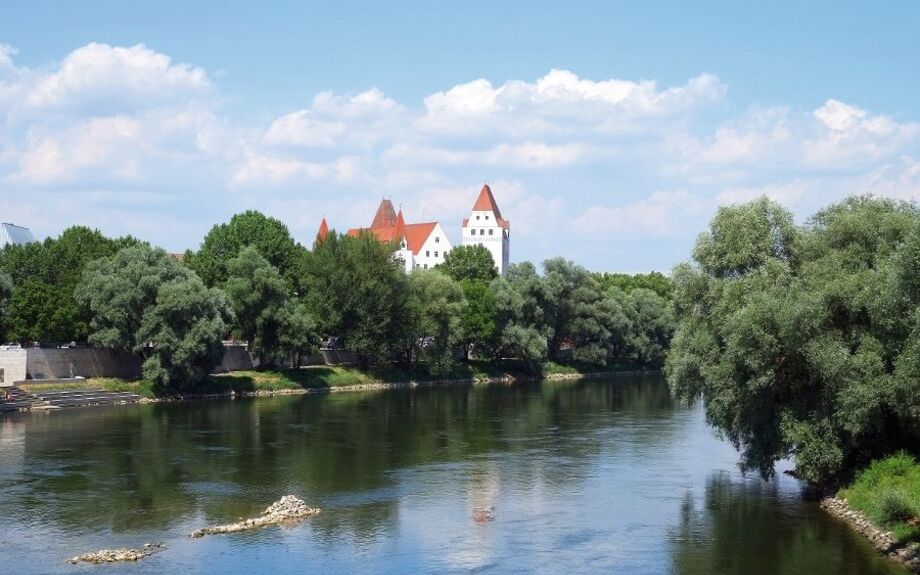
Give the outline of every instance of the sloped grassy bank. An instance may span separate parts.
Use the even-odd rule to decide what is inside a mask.
[[[604,367],[546,362],[536,370],[516,361],[488,362],[473,362],[456,366],[450,373],[437,376],[430,373],[425,366],[408,369],[393,365],[374,367],[366,371],[344,366],[319,366],[297,369],[251,370],[213,376],[193,389],[175,392],[159,390],[147,381],[128,381],[104,378],[49,384],[22,384],[23,389],[38,388],[48,391],[91,389],[103,389],[107,391],[127,391],[136,393],[149,400],[206,398],[211,397],[250,396],[355,391],[426,385],[492,383],[544,379],[566,379],[643,372],[643,367],[630,364],[612,364]]]
[[[914,572],[920,573],[920,462],[906,453],[901,453],[876,461],[859,473],[851,484],[838,492],[836,496],[824,499],[821,504],[824,509],[847,522],[855,529],[869,539],[877,549],[891,558],[904,564]]]

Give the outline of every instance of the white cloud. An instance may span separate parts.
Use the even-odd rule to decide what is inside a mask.
[[[573,219],[577,229],[590,234],[600,234],[649,233],[655,235],[663,235],[673,232],[680,218],[688,216],[698,217],[707,207],[705,200],[685,190],[676,191],[656,191],[648,197],[638,201],[619,205],[597,205],[589,207]]]
[[[74,51],[64,59],[56,71],[40,76],[24,99],[29,107],[41,109],[89,106],[96,112],[102,107],[112,107],[120,111],[172,103],[188,98],[190,94],[202,95],[210,88],[210,82],[204,70],[184,64],[174,64],[168,56],[154,51],[140,44],[128,48],[92,43]]]
[[[716,205],[767,196],[804,211],[854,192],[920,200],[920,125],[830,98],[812,111],[792,107],[752,108],[738,116],[722,105],[728,89],[718,78],[704,73],[669,87],[647,80],[581,77],[570,71],[554,69],[539,78],[496,82],[481,78],[399,103],[376,88],[345,94],[322,92],[264,122],[242,121],[221,110],[226,98],[206,71],[140,45],[129,47],[87,44],[53,64],[35,69],[17,65],[15,48],[0,46],[0,188],[18,190],[16,195],[0,192],[4,212],[42,229],[96,221],[113,233],[149,231],[151,240],[176,250],[196,244],[207,227],[244,208],[262,209],[288,222],[299,238],[310,241],[323,214],[339,229],[367,224],[382,195],[402,204],[410,220],[440,220],[454,240],[483,180],[490,180],[504,214],[513,221],[514,259],[539,259],[561,253],[576,258],[631,257],[628,268],[669,267],[638,260],[635,247],[683,253]]]

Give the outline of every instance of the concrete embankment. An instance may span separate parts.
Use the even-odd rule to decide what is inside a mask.
[[[906,544],[900,542],[890,533],[874,525],[865,514],[850,507],[846,500],[833,497],[829,497],[821,501],[821,507],[834,516],[848,523],[851,527],[864,536],[882,553],[891,559],[903,564],[914,573],[920,573],[920,544],[916,543]]]

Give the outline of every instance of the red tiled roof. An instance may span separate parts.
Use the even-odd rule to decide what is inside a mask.
[[[328,234],[329,230],[326,218],[323,217],[315,240],[320,241],[325,240]]]
[[[397,215],[394,209],[391,201],[387,199],[383,199],[371,224],[371,228],[381,228],[394,226],[396,225]]]
[[[490,187],[488,184],[484,184],[473,208],[473,211],[490,211],[494,213],[497,219],[502,219],[502,217]]]
[[[506,220],[502,217],[496,201],[489,185],[484,183],[472,211],[490,211],[494,214],[495,220],[502,229],[510,229],[510,221]],[[463,220],[463,227],[468,226],[469,217]]]
[[[363,232],[368,232],[374,235],[377,240],[383,242],[398,242],[405,238],[408,249],[417,255],[436,226],[437,222],[406,224],[402,210],[395,214],[391,201],[384,199],[380,205],[370,228],[352,228],[346,232],[348,236],[357,237]]]
[[[436,226],[438,222],[429,222],[427,223],[421,223],[405,225],[405,234],[408,248],[412,251],[414,255],[418,255],[424,244]]]

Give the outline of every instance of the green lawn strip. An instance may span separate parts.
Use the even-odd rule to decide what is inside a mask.
[[[126,392],[135,393],[143,397],[152,398],[156,396],[150,383],[145,381],[131,381],[115,378],[90,378],[86,379],[65,382],[43,383],[22,383],[17,386],[30,393],[44,391],[49,392],[91,390],[100,390],[111,392]]]
[[[196,393],[246,392],[328,388],[417,381],[481,379],[488,377],[516,377],[535,376],[534,370],[519,361],[472,361],[459,364],[446,374],[433,375],[424,364],[408,369],[394,364],[375,366],[366,371],[362,371],[355,367],[343,366],[316,366],[298,369],[250,370],[212,376],[207,382],[196,388]],[[542,367],[542,375],[597,373],[612,373],[634,369],[633,365],[611,365],[604,368],[548,363]]]
[[[891,531],[901,542],[920,542],[920,464],[911,456],[902,452],[884,459],[873,462],[869,467],[858,473],[853,483],[839,492],[838,497],[846,499],[851,507],[864,513],[877,525]]]

